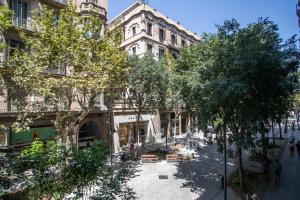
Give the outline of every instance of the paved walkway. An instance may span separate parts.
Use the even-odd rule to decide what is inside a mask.
[[[270,200],[268,199],[277,200],[291,200],[300,199],[299,195],[300,187],[300,158],[295,151],[294,156],[290,156],[288,147],[286,145],[283,155],[281,159],[282,169],[283,169],[281,178],[280,182],[275,182],[275,180],[273,179],[262,199],[265,200]],[[300,139],[300,132],[298,131],[295,133],[296,141]]]
[[[127,184],[132,187],[136,193],[138,198],[142,200],[219,200],[223,199],[223,190],[220,189],[221,185],[219,178],[221,173],[223,175],[223,155],[218,153],[216,145],[209,145],[202,148],[197,159],[189,161],[184,161],[180,163],[167,163],[165,160],[157,163],[146,163],[138,165],[138,169],[134,177]],[[228,199],[233,200],[236,198],[230,188],[228,188]],[[229,159],[228,164],[228,171],[232,170],[234,166],[233,161]],[[168,179],[159,179],[159,175],[166,175]]]

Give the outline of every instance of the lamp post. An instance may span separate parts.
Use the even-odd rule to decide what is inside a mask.
[[[227,155],[226,138],[227,140],[226,135],[226,124],[224,124],[223,136],[224,144],[224,150],[223,148],[224,154],[224,200],[227,200]]]

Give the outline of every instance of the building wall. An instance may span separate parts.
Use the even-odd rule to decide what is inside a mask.
[[[27,3],[27,8],[26,19],[18,16],[18,19],[15,15],[12,19],[13,26],[18,27],[18,23],[22,21],[22,28],[26,30],[24,31],[29,34],[36,30],[31,27],[32,13],[33,10],[41,8],[41,6],[45,4],[58,11],[64,7],[64,0],[23,0],[23,2]],[[97,105],[95,107],[85,120],[84,122],[89,120],[94,121],[100,129],[98,136],[102,139],[106,140],[108,139],[107,130],[106,117],[104,113],[107,113],[107,109],[104,105],[104,97],[100,94],[97,101]],[[18,115],[18,110],[9,103],[7,97],[7,90],[4,88],[0,88],[0,124],[4,124],[9,127],[16,119],[17,113]],[[83,15],[89,14],[90,8],[92,7],[84,7],[86,12],[82,12],[82,8],[81,4],[86,3],[90,6],[96,4],[94,11],[98,12],[100,18],[105,24],[107,19],[108,0],[90,0],[87,2],[84,0],[76,0],[75,2],[77,5],[78,11]],[[39,120],[34,122],[31,126],[34,127],[53,126],[52,120],[56,117],[51,111],[44,111],[43,113],[47,116],[47,120]],[[21,42],[17,29],[13,28],[0,37],[2,42],[5,38],[16,41]],[[7,129],[0,137],[0,148],[10,145],[10,136],[11,130]],[[23,97],[28,101],[36,103],[37,102],[44,102],[44,98],[36,96],[33,94],[28,94],[30,95]],[[4,61],[5,53],[5,49],[0,49],[0,65]],[[74,102],[72,105],[72,111],[80,111],[79,106]],[[9,0],[1,0],[0,5],[5,5],[9,7]]]
[[[157,61],[160,57],[160,49],[162,49],[166,52],[168,49],[171,54],[176,54],[179,48],[183,47],[185,45],[190,45],[199,41],[200,41],[200,37],[195,35],[183,27],[178,23],[172,21],[155,10],[148,6],[143,4],[139,5],[136,2],[136,6],[134,6],[130,10],[126,11],[117,18],[110,23],[109,25],[112,29],[118,26],[123,27],[124,35],[124,40],[120,46],[131,55],[135,53],[136,55],[141,56],[148,52],[147,46],[150,45],[152,46],[152,52],[153,56]],[[149,34],[148,29],[148,24],[151,24],[152,28],[151,34]],[[164,31],[163,32],[163,41],[160,37],[160,30]],[[175,38],[175,42],[172,42],[172,34]]]
[[[180,47],[193,44],[200,41],[200,37],[196,35],[179,24],[173,21],[159,12],[147,5],[136,2],[109,23],[109,28],[113,29],[117,27],[122,27],[123,29],[124,39],[121,46],[129,55],[143,56],[146,52],[152,53],[153,56],[157,61],[160,57],[160,48],[166,52],[167,50],[172,54],[177,54]],[[115,151],[118,152],[123,142],[124,131],[126,134],[128,128],[123,128],[127,125],[129,128],[133,123],[137,121],[134,113],[130,112],[125,109],[114,117],[114,124],[116,132],[114,133]],[[146,142],[161,142],[162,130],[166,130],[166,127],[161,127],[161,122],[160,115],[146,114],[142,115],[143,123],[147,124]],[[169,122],[170,127],[167,134],[180,134],[186,131],[186,124],[181,123],[186,123],[186,119],[181,120],[182,118],[180,113],[178,126],[173,129],[174,123]],[[164,30],[164,37],[161,41],[160,34],[160,29]],[[151,35],[148,31],[148,24],[152,25]],[[172,43],[172,34],[176,37],[176,42]],[[152,46],[151,52],[148,51],[148,45]],[[130,136],[126,138],[130,144]],[[181,43],[184,39],[185,44]]]

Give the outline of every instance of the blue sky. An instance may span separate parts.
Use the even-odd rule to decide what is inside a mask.
[[[178,21],[187,28],[198,34],[205,32],[216,32],[215,24],[222,24],[223,21],[227,19],[236,18],[241,24],[243,26],[255,21],[260,17],[268,17],[273,21],[279,25],[279,30],[282,38],[286,39],[295,34],[299,33],[296,14],[296,4],[297,0],[148,0],[149,4],[160,12],[177,22]],[[134,2],[134,0],[109,0],[109,12],[108,16],[109,20],[116,16]]]

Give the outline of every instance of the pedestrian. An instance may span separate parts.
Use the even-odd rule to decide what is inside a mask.
[[[275,174],[275,180],[280,180],[281,173],[282,171],[282,167],[278,160],[275,160],[274,166]]]
[[[290,141],[288,146],[290,151],[290,155],[292,156],[294,152],[294,143],[291,141]]]
[[[253,194],[250,198],[250,200],[259,200],[258,196],[256,195],[258,194]]]
[[[295,132],[295,121],[292,121],[292,127],[291,128],[292,132]]]
[[[292,132],[292,135],[290,137],[290,143],[291,141],[294,145],[295,139],[295,137]]]
[[[130,151],[133,151],[134,149],[134,142],[135,141],[131,140],[130,145]]]
[[[266,144],[269,145],[269,139],[270,139],[268,135],[266,137]]]
[[[265,158],[262,164],[263,169],[265,178],[265,180],[267,180],[269,168],[269,161],[266,159]]]
[[[297,152],[300,157],[300,141],[298,141],[296,145]]]

